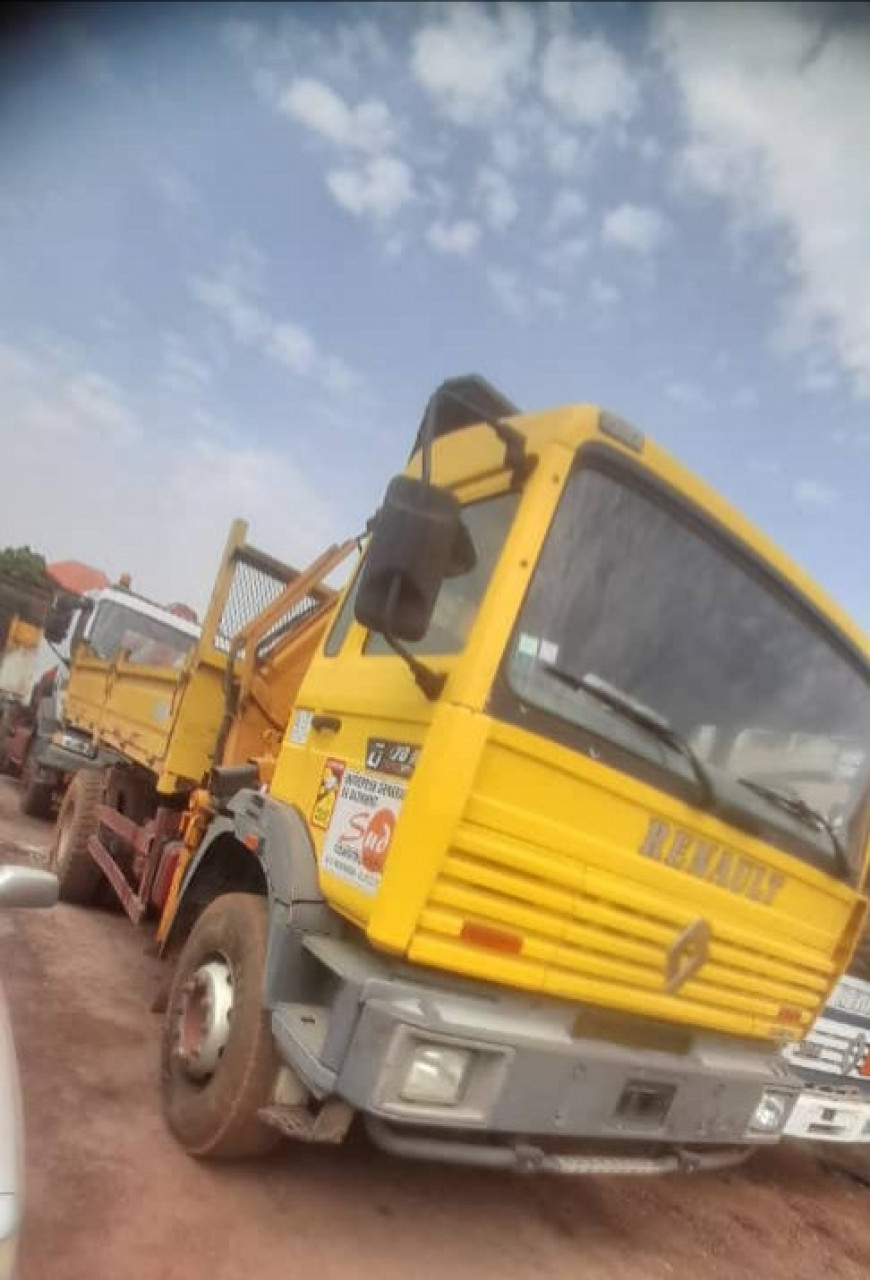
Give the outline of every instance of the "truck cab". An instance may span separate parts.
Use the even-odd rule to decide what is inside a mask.
[[[814,766],[834,788],[807,782],[786,750],[752,761],[759,742],[804,737],[866,741],[870,732],[870,663],[865,639],[831,601],[749,523],[630,424],[590,404],[531,414],[495,412],[448,386],[430,409],[415,456],[387,491],[359,564],[299,690],[268,793],[243,789],[226,802],[178,892],[179,910],[203,900],[210,855],[233,848],[248,877],[252,850],[263,869],[263,1006],[281,1082],[255,1113],[284,1132],[335,1132],[326,1116],[359,1111],[378,1143],[400,1154],[511,1168],[635,1172],[724,1164],[780,1137],[802,1086],[779,1050],[806,1033],[847,965],[864,920],[868,777],[863,765],[847,778],[824,752]],[[164,1045],[164,1099],[172,1132],[196,1154],[238,1154],[231,1135],[243,1111],[206,1133],[203,1096],[229,1097],[239,1017],[213,1027],[196,993],[217,982],[226,1005],[235,967],[256,963],[228,946],[225,974],[208,959],[228,899],[216,898],[187,937],[170,994]],[[437,431],[438,409],[448,406],[451,427]],[[219,1060],[205,1052],[217,1037],[227,1051]]]

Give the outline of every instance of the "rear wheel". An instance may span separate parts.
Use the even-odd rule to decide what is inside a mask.
[[[262,1154],[281,1142],[280,1134],[260,1121],[258,1111],[269,1105],[281,1066],[273,1040],[269,1015],[262,1002],[268,916],[266,900],[256,895],[235,893],[220,896],[199,917],[179,956],[168,1001],[162,1047],[162,1086],[164,1115],[171,1132],[190,1155],[211,1159],[227,1159]]]
[[[50,853],[50,867],[58,876],[60,898],[64,901],[81,904],[92,904],[96,898],[103,878],[99,868],[88,852],[88,840],[98,831],[97,811],[102,799],[103,778],[101,772],[82,770],[74,776],[63,798],[59,811]]]
[[[36,775],[37,768],[31,754],[27,755],[22,768],[19,800],[21,812],[30,817],[47,818],[51,816],[54,787],[52,783],[39,780]]]

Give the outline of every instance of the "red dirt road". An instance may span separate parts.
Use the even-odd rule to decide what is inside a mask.
[[[625,1181],[527,1179],[399,1162],[374,1151],[361,1138],[344,1149],[318,1150],[286,1147],[267,1162],[245,1166],[202,1166],[183,1156],[164,1130],[160,1113],[157,1074],[159,1018],[148,1011],[160,967],[142,953],[146,937],[117,915],[62,906],[50,912],[8,913],[0,919],[0,972],[11,1006],[23,1071],[28,1145],[28,1189],[21,1280],[280,1280],[298,1274],[325,1280],[407,1280],[410,1276],[455,1280],[546,1278],[623,1280],[763,1276],[770,1280],[864,1280],[870,1272],[870,1190],[796,1150],[773,1151],[731,1174]],[[15,784],[0,778],[0,860],[38,860],[50,829],[18,818]]]

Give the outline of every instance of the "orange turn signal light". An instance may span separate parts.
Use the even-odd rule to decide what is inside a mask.
[[[502,953],[519,954],[522,949],[522,938],[518,935],[496,928],[471,921],[465,921],[462,926],[460,932],[461,939],[474,945]]]

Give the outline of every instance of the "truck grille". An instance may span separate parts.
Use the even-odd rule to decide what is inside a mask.
[[[792,922],[767,908],[764,931],[740,923],[740,912],[728,909],[729,894],[713,891],[726,900],[722,909],[704,913],[712,934],[706,963],[674,994],[667,993],[665,977],[668,953],[676,938],[699,916],[697,903],[650,890],[646,885],[586,861],[569,848],[543,848],[504,833],[505,816],[500,805],[480,797],[473,799],[433,884],[409,950],[412,959],[533,991],[664,1019],[770,1038],[787,1009],[787,1023],[780,1023],[782,1039],[798,1038],[812,1021],[832,982],[831,938],[807,925],[799,943]],[[519,938],[516,954],[485,949],[462,935],[469,922],[497,937]]]

